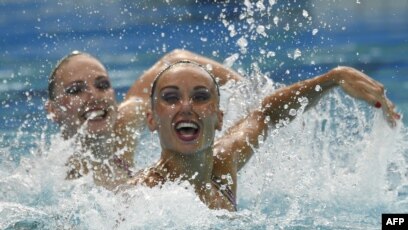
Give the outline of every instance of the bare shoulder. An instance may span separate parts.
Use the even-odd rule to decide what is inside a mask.
[[[153,167],[152,167],[140,171],[136,173],[136,175],[130,179],[127,183],[127,184],[132,185],[142,185],[150,187],[153,187],[162,185],[165,181],[165,177],[157,170]]]
[[[144,126],[144,122],[146,110],[147,102],[141,98],[135,97],[131,97],[120,104],[118,108],[118,115],[117,120],[115,124],[115,130],[118,135],[123,136],[122,132],[126,133],[126,129],[130,128],[128,127],[139,129]]]
[[[127,99],[119,105],[118,110],[119,114],[118,117],[118,121],[122,120],[131,119],[136,119],[140,117],[144,117],[148,103],[144,98],[138,97],[130,97]]]

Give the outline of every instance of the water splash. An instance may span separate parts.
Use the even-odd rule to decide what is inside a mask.
[[[238,229],[299,228],[378,228],[381,212],[408,212],[408,185],[407,176],[408,146],[408,132],[403,124],[391,130],[384,121],[381,112],[347,97],[338,90],[325,97],[316,108],[300,116],[304,111],[292,111],[299,118],[282,128],[269,130],[268,138],[240,174],[238,196],[239,209],[237,213],[209,210],[199,201],[189,186],[169,183],[162,188],[135,188],[119,195],[94,186],[89,176],[73,181],[65,181],[65,160],[72,152],[72,143],[63,140],[57,136],[51,138],[50,144],[43,136],[49,135],[49,129],[35,132],[18,129],[10,138],[0,134],[0,155],[0,228],[69,229],[128,229],[132,228],[173,229],[217,229],[234,228]],[[327,44],[324,32],[336,26],[347,28],[341,24],[314,21],[313,12],[305,8],[301,0],[278,4],[275,0],[263,1],[244,1],[244,8],[239,12],[239,20],[232,21],[226,9],[219,14],[219,19],[228,35],[216,44],[231,43],[236,47],[225,60],[225,65],[240,67],[238,71],[247,77],[247,81],[229,84],[223,87],[221,106],[226,113],[224,130],[259,104],[260,98],[282,86],[269,79],[270,74],[281,78],[285,81],[294,70],[287,64],[304,64],[307,57],[323,64],[335,60],[330,52],[320,60],[314,56],[321,48],[301,44],[301,34],[305,32],[314,36],[320,45]],[[157,134],[150,134],[146,130],[141,133],[136,159],[138,169],[145,167],[158,159],[159,149]],[[120,22],[106,30],[119,32],[120,38],[130,36],[120,23],[130,18],[106,17],[105,21]],[[97,15],[103,14],[94,9],[93,1],[89,1],[84,8],[76,7],[77,15],[88,19],[90,10]],[[3,82],[17,90],[34,86],[13,79],[11,86],[9,80]],[[155,43],[153,48],[147,48],[155,54],[164,52],[172,45]],[[117,60],[122,54],[111,53],[110,42],[103,42],[109,51],[104,60]],[[84,26],[83,22],[73,29],[58,21],[58,27],[68,34]],[[58,48],[64,40],[59,33],[54,36],[58,39],[42,33]],[[141,42],[134,42],[132,37],[133,50],[144,50],[148,46]],[[146,6],[142,10],[151,10],[150,18],[162,13],[160,9]],[[121,7],[123,11],[114,15],[140,16],[131,12],[131,8]],[[171,31],[162,32],[154,31],[164,39],[172,39]],[[129,71],[129,76],[123,85],[133,81],[134,71]],[[204,44],[211,40],[201,33],[199,39]],[[74,43],[83,42],[82,37],[69,37]],[[9,108],[12,104],[8,97],[2,104]],[[212,54],[218,58],[222,52],[213,49]],[[249,71],[240,66],[241,62],[248,63]],[[192,16],[180,13],[177,20]],[[181,45],[188,48],[190,43],[182,39]],[[31,119],[27,116],[24,126],[31,125]],[[101,44],[92,40],[88,48]],[[189,27],[192,35],[200,29]],[[282,47],[281,39],[288,43],[288,47]],[[28,70],[27,77],[33,75],[33,70]],[[210,22],[212,17],[205,15],[205,20]],[[152,22],[157,29],[164,26]],[[269,72],[265,74],[262,70],[266,66]],[[162,22],[168,26],[174,21]],[[122,58],[127,59],[129,54],[123,54]],[[160,43],[162,39],[152,36]],[[26,148],[27,143],[36,143]],[[68,43],[64,47],[75,46]],[[242,95],[249,96],[243,100]]]

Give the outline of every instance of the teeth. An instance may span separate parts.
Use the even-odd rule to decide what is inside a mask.
[[[184,122],[182,122],[178,124],[176,128],[176,129],[189,128],[198,129],[198,126],[196,124],[192,123]]]
[[[94,119],[98,117],[102,116],[106,113],[105,112],[104,110],[97,110],[95,111],[88,112],[85,114],[85,118],[88,120]]]

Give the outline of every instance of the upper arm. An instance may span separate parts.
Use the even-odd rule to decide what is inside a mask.
[[[133,165],[134,159],[134,153],[136,148],[137,138],[136,140],[137,134],[144,127],[145,121],[145,113],[146,107],[147,102],[140,98],[131,97],[119,105],[118,111],[119,111],[116,123],[115,124],[116,144],[116,148],[115,152],[119,151],[119,152],[127,162],[128,164]]]

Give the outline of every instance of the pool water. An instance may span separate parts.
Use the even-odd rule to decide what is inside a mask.
[[[382,213],[408,213],[408,132],[406,127],[408,108],[408,13],[408,1],[398,0],[386,3],[380,0],[334,1],[315,0],[303,1],[193,1],[107,1],[58,2],[50,1],[6,1],[0,1],[0,154],[0,229],[286,229],[380,229]],[[388,128],[381,112],[336,90],[329,94],[313,109],[283,128],[271,131],[268,138],[239,175],[238,212],[233,214],[222,210],[209,210],[200,202],[189,187],[170,183],[159,189],[136,188],[120,196],[93,185],[90,177],[74,181],[65,181],[63,168],[67,157],[72,151],[71,143],[60,139],[57,127],[47,119],[43,105],[47,97],[47,78],[52,68],[61,57],[74,50],[86,51],[101,59],[108,68],[119,102],[137,77],[164,54],[176,48],[184,48],[213,58],[243,73],[250,81],[238,87],[226,86],[222,88],[222,106],[226,113],[225,127],[229,126],[253,106],[259,98],[273,91],[281,84],[288,84],[321,74],[339,65],[353,66],[384,84],[387,94],[404,117],[395,129]],[[138,169],[151,164],[159,155],[158,137],[145,131],[140,133],[141,143],[136,156]]]

